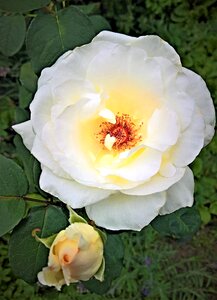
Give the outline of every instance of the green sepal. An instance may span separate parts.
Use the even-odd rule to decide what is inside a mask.
[[[69,218],[68,220],[70,224],[77,223],[75,222],[80,223],[87,223],[87,221],[75,212],[71,207],[67,205],[67,207],[69,211],[70,215],[69,214]]]
[[[104,280],[105,265],[105,260],[103,256],[102,262],[97,272],[94,276],[95,278],[101,282]]]
[[[46,238],[41,238],[37,236],[37,230],[34,230],[32,233],[33,236],[35,237],[36,241],[41,242],[46,248],[50,249],[57,235],[58,234],[54,234]]]
[[[99,229],[95,227],[93,228],[97,231],[101,238],[104,246],[105,246],[107,240],[107,236],[106,233]]]

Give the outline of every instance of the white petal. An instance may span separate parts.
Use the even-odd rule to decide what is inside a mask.
[[[160,151],[164,151],[168,149],[168,148],[176,143],[178,138],[179,132],[179,124],[177,118],[176,113],[166,108],[162,108],[160,109],[156,109],[153,114],[148,123],[147,130],[147,137],[144,142],[144,144]]]
[[[13,125],[12,128],[22,137],[24,145],[31,151],[35,137],[35,134],[33,130],[32,123],[30,120],[19,124]]]
[[[147,147],[144,149],[140,148],[139,150],[127,158],[122,160],[121,164],[124,166],[120,166],[122,165],[116,167],[112,165],[101,167],[101,171],[103,171],[104,175],[115,175],[131,181],[141,181],[146,180],[158,172],[161,162],[161,152],[158,151]],[[135,159],[134,157],[135,154]]]
[[[38,87],[46,86],[48,85],[52,86],[56,86],[61,84],[69,80],[74,79],[84,79],[86,70],[85,63],[87,66],[88,61],[92,59],[92,57],[96,55],[92,49],[93,48],[91,44],[88,44],[81,47],[76,48],[72,51],[68,51],[58,58],[58,59],[53,65],[42,70],[41,75],[38,81]]]
[[[51,117],[51,110],[53,103],[53,99],[50,87],[49,85],[45,85],[47,86],[43,86],[39,89],[37,91],[33,100],[30,105],[31,117],[33,127],[35,132],[40,136],[42,130],[46,123],[50,121]]]
[[[111,151],[114,144],[116,142],[116,138],[112,136],[109,135],[111,134],[107,134],[104,141],[104,146],[110,151]]]
[[[59,291],[61,290],[62,284],[63,286],[66,282],[65,281],[61,270],[57,272],[53,271],[52,268],[48,267],[44,267],[41,272],[38,273],[38,279],[41,284],[48,286],[55,286],[55,288]]]
[[[107,41],[112,43],[116,43],[120,44],[127,45],[131,43],[137,39],[134,37],[129,36],[124,34],[117,33],[109,31],[102,31],[91,41],[94,42],[103,41]]]
[[[103,117],[104,118],[109,122],[113,124],[117,123],[116,122],[116,118],[115,114],[110,110],[105,108],[103,109],[99,112],[99,116]]]
[[[54,119],[60,115],[64,110],[66,107],[71,105],[77,102],[87,94],[93,92],[93,90],[92,85],[88,82],[84,80],[70,79],[70,80],[62,82],[63,83],[52,86],[52,90],[53,98],[55,99],[55,103],[52,107],[51,113],[52,115],[52,119]]]
[[[176,85],[176,81],[172,81],[168,87],[166,91],[166,95],[163,101],[164,101],[165,104],[176,112],[180,125],[182,131],[186,129],[189,125],[191,123],[193,112],[194,114],[195,108],[195,102],[193,98],[178,88],[182,88]]]
[[[167,198],[165,205],[161,208],[160,213],[162,215],[166,214],[171,213],[183,207],[190,207],[193,205],[194,197],[193,199],[194,187],[194,180],[192,171],[187,167],[184,175],[181,179],[181,180],[176,183],[166,191],[166,200]]]
[[[144,49],[149,57],[163,57],[169,60],[173,63],[177,65],[181,65],[180,59],[174,48],[171,46],[165,41],[158,36],[150,35],[146,35],[148,36],[142,36],[131,42],[131,45],[137,47]]]
[[[132,195],[139,195],[137,196],[147,195],[164,191],[166,190],[175,183],[181,179],[184,174],[185,170],[184,168],[178,168],[176,171],[175,175],[171,177],[165,177],[158,174],[154,176],[148,181],[134,188],[130,189],[122,190],[121,192],[125,194]]]
[[[184,167],[191,163],[194,160],[201,150],[204,144],[204,121],[202,115],[199,113],[195,112],[193,116],[192,121],[189,127],[181,134],[180,133],[179,139],[176,145],[173,147],[171,156],[171,160],[176,166],[180,167]]]
[[[128,54],[128,48],[117,44],[113,44],[108,42],[102,42],[98,43],[97,54],[86,67],[87,73],[87,79],[93,83],[99,89],[101,89],[107,93],[110,90],[114,89],[121,82],[123,82],[123,76],[125,76],[127,68],[126,62],[126,58]]]
[[[91,182],[98,182],[98,172],[95,170],[89,152],[92,150],[88,148],[89,144],[84,142],[84,138],[85,137],[81,136],[80,130],[81,122],[90,117],[98,114],[101,106],[101,100],[98,94],[89,95],[89,97],[93,96],[93,99],[82,99],[77,103],[73,106],[67,107],[60,116],[56,119],[53,137],[54,142],[53,149],[51,149],[52,154],[55,153],[55,158],[59,164],[71,177],[80,182],[84,182],[87,184]],[[48,139],[52,138],[49,129],[46,134],[44,129],[44,140]],[[48,142],[49,148],[52,144],[52,141]],[[54,148],[56,143],[57,149]]]
[[[67,173],[63,171],[63,170],[58,163],[54,158],[49,150],[40,139],[36,136],[32,149],[31,153],[36,157],[41,164],[50,169],[57,175],[70,178],[67,174]]]
[[[58,198],[62,201],[69,205],[73,208],[80,208],[85,206],[91,203],[94,203],[107,197],[113,193],[114,191],[95,188],[82,185],[73,180],[65,179],[54,174],[47,168],[42,166],[42,171],[40,179],[40,187],[45,191]]]
[[[142,52],[138,55],[136,48],[131,48],[131,51],[129,51],[128,64],[128,68],[127,73],[132,85],[136,85],[145,90],[147,94],[151,94],[158,98],[162,97],[164,90],[164,80],[162,74],[162,65],[156,60],[151,58],[147,58],[145,52],[143,54]],[[126,65],[126,54],[124,54],[125,60]]]
[[[209,143],[212,138],[214,134],[215,118],[215,111],[212,99],[209,91],[204,80],[198,75],[195,73],[187,69],[183,68],[184,72],[187,77],[186,79],[188,83],[187,90],[190,95],[194,98],[196,104],[199,108],[201,113],[202,114],[205,121],[206,126],[205,131],[205,145]]]
[[[138,38],[132,37],[124,34],[116,33],[108,31],[101,31],[93,40],[94,42],[103,41],[107,41],[113,43],[117,43],[121,45],[125,45],[143,49],[147,53],[148,57],[163,57],[168,59],[174,63],[178,65],[180,65],[181,64],[179,56],[176,52],[173,47],[169,45],[169,44],[158,36],[152,35],[142,36]]]
[[[86,211],[90,219],[94,220],[97,225],[112,230],[135,230],[139,231],[145,226],[149,224],[158,214],[160,209],[165,203],[165,197],[164,193],[157,193],[152,195],[146,196],[130,196],[119,193],[110,196],[106,199],[86,207]]]
[[[159,174],[165,177],[173,177],[176,173],[177,168],[171,163],[169,162],[163,162],[161,165],[161,167],[159,171]]]
[[[41,86],[46,85],[49,83],[51,83],[52,79],[57,75],[57,69],[62,68],[66,68],[66,66],[68,66],[72,56],[73,56],[73,50],[72,52],[71,50],[66,52],[58,58],[56,62],[50,67],[44,68],[42,71],[38,81],[38,88],[43,87]]]

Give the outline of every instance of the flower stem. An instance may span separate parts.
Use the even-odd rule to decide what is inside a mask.
[[[0,199],[9,199],[7,200],[14,199],[23,199],[25,201],[30,201],[40,203],[42,203],[46,205],[50,204],[53,205],[60,206],[60,204],[58,203],[56,203],[52,200],[54,199],[42,200],[38,199],[29,197],[27,196],[0,196]]]

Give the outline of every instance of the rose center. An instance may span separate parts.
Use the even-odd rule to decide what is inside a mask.
[[[115,127],[114,125],[114,127],[109,134],[111,135],[109,136],[112,136],[116,138],[116,142],[114,143],[122,144],[127,142],[129,135],[127,128],[122,127],[124,126],[119,126]]]
[[[115,124],[114,124],[110,122],[102,122],[100,125],[100,131],[98,132],[96,136],[100,143],[104,145],[107,149],[112,150],[124,150],[129,149],[135,146],[141,139],[142,138],[140,134],[139,135],[139,130],[142,125],[143,124],[137,125],[136,125],[128,114],[124,114],[120,115],[119,112],[116,116],[116,120]]]

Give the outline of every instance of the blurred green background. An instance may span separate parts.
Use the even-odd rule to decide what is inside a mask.
[[[71,300],[85,299],[90,300],[117,299],[122,300],[157,299],[189,300],[200,299],[217,300],[217,294],[217,193],[217,137],[215,136],[212,142],[201,152],[199,156],[191,166],[194,172],[196,184],[195,191],[195,203],[200,212],[202,223],[201,229],[191,241],[179,241],[159,236],[150,226],[138,233],[122,233],[125,249],[124,267],[120,277],[114,281],[112,286],[108,293],[102,296],[90,293],[81,284],[65,287],[61,293],[57,293],[54,289],[48,289],[37,286],[31,286],[19,279],[15,278],[10,268],[7,253],[8,235],[0,239],[0,300],[16,299],[31,300],[48,299]],[[216,87],[217,75],[217,0],[135,0],[125,0],[79,1],[65,0],[65,5],[90,5],[85,7],[103,15],[110,23],[113,31],[124,33],[135,36],[150,34],[157,34],[171,44],[180,55],[183,65],[200,74],[205,80],[216,105],[217,103],[217,91]],[[0,91],[0,153],[8,157],[15,157],[15,152],[13,141],[14,134],[10,126],[15,122],[17,111],[16,107],[19,97],[19,86],[20,66],[28,60],[24,47],[14,56],[6,57],[0,54],[0,78],[1,82]]]

